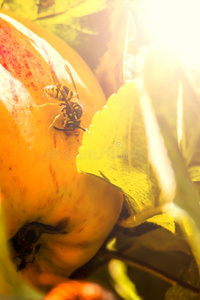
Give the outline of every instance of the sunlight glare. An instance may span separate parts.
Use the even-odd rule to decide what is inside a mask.
[[[149,37],[155,42],[171,50],[176,51],[182,60],[187,64],[194,64],[198,61],[200,61],[200,20],[199,16],[200,8],[200,0],[152,0],[150,1],[143,1],[143,5],[141,10],[143,22],[145,27],[148,32]]]

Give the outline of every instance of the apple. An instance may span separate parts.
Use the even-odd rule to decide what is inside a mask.
[[[105,103],[105,97],[93,74],[77,53],[62,41],[36,25],[30,24],[30,28],[39,33],[40,37],[10,16],[0,13],[0,82],[0,145],[0,177],[1,191],[3,196],[2,209],[4,213],[6,232],[10,246],[12,260],[24,278],[34,286],[46,290],[64,281],[77,269],[94,256],[110,232],[117,221],[121,211],[123,200],[123,196],[118,190],[101,180],[91,175],[77,173],[76,158],[84,131],[79,128],[74,128],[68,131],[58,131],[51,125],[57,115],[55,126],[64,130],[63,122],[69,117],[61,112],[60,100],[49,96],[45,91],[45,87],[59,83],[67,87],[74,93],[75,89],[72,79],[66,69],[66,64],[72,73],[79,97],[75,96],[69,101],[74,101],[80,105],[82,112],[80,119],[82,128],[89,128],[94,113],[102,108]]]
[[[53,289],[46,295],[44,300],[70,300],[74,299],[87,300],[116,300],[116,299],[113,294],[106,290],[96,283],[90,282],[76,281],[73,280],[66,282],[59,285]]]

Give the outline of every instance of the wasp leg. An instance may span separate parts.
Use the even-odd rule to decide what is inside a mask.
[[[89,131],[85,128],[83,128],[79,126],[76,126],[76,128],[78,128],[84,131]]]
[[[56,121],[61,115],[62,114],[58,114],[54,119],[48,128],[49,131],[52,126],[55,127],[53,125]]]
[[[65,128],[67,129],[61,128],[59,128],[55,126],[53,126],[53,128],[59,131],[73,131],[75,129],[68,128],[70,129]]]
[[[44,103],[46,104],[38,105],[37,105],[33,107],[39,108],[47,106],[57,106],[60,104],[58,103]]]
[[[80,129],[82,129],[84,131],[89,132],[89,130],[87,129],[85,124],[82,124],[84,128],[84,129],[80,127]]]
[[[76,129],[80,129],[84,131],[86,131],[86,129],[85,129],[78,125],[80,125],[80,120],[76,121],[69,120],[65,119],[63,126],[63,128],[59,128],[55,126],[54,127],[53,125],[54,129],[61,131],[74,131]]]
[[[83,130],[84,131],[88,131],[88,130],[83,128],[79,126],[75,126],[72,128],[59,128],[55,126],[53,126],[53,128],[59,131],[72,131],[76,129],[76,128],[79,129]]]
[[[85,131],[87,130],[79,126],[77,126],[74,128],[64,128],[66,129],[62,128],[59,128],[55,126],[53,126],[53,128],[59,131],[72,131],[76,129],[76,128],[81,129],[84,131]]]
[[[55,126],[52,127],[55,129],[61,131],[74,131],[76,127],[75,128],[74,123],[73,125],[72,123],[70,127],[68,123],[70,121],[65,119],[63,125],[64,128],[59,128]],[[64,114],[65,116],[65,113]]]

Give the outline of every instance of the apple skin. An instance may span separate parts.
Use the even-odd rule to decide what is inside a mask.
[[[4,199],[2,206],[5,218],[6,233],[9,241],[24,225],[34,222],[57,227],[62,223],[62,230],[67,233],[52,234],[42,233],[38,241],[40,248],[33,260],[20,271],[24,278],[34,286],[44,290],[48,290],[59,283],[64,282],[70,275],[75,270],[92,258],[104,241],[117,221],[121,211],[123,200],[122,194],[112,186],[91,175],[79,174],[76,167],[76,156],[82,139],[83,131],[79,129],[69,132],[61,132],[49,127],[61,108],[59,105],[38,107],[43,104],[58,101],[48,96],[44,91],[44,87],[53,84],[57,81],[65,85],[74,91],[72,83],[68,74],[65,69],[65,64],[69,66],[76,84],[83,113],[80,124],[88,128],[94,113],[104,105],[105,101],[104,95],[95,78],[83,60],[68,46],[56,37],[50,39],[51,45],[55,39],[56,48],[62,48],[61,52],[66,54],[64,58],[45,40],[36,35],[20,23],[1,12],[0,17],[0,83],[0,145],[0,173],[1,191]],[[56,122],[57,127],[61,127],[63,119],[62,115]],[[37,29],[42,37],[43,29]]]

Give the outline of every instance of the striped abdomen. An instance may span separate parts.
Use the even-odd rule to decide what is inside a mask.
[[[50,96],[54,98],[62,101],[65,100],[69,100],[73,96],[73,92],[67,87],[64,85],[60,84],[56,84],[54,85],[46,86],[45,88],[45,92]]]

